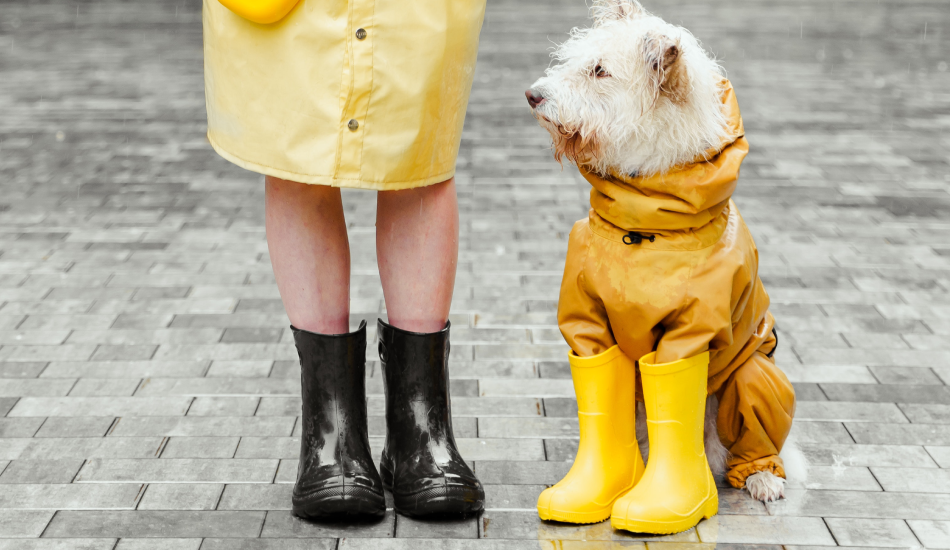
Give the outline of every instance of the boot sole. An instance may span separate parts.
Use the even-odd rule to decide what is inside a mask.
[[[690,529],[698,524],[703,519],[707,519],[718,514],[718,495],[713,494],[695,515],[684,519],[670,522],[662,522],[647,520],[641,520],[611,516],[611,524],[613,528],[636,533],[663,535],[679,533]]]
[[[368,488],[356,486],[338,486],[319,490],[304,496],[292,495],[292,510],[295,516],[307,519],[326,519],[363,517],[368,518],[379,518],[385,514],[385,498],[382,493],[378,493]]]
[[[429,488],[413,493],[398,493],[393,491],[393,485],[392,474],[381,463],[380,474],[384,487],[393,494],[395,510],[404,515],[412,517],[462,517],[476,514],[484,511],[484,500],[478,491],[466,486],[454,485],[448,485]]]
[[[577,524],[588,524],[599,523],[609,518],[612,506],[608,506],[602,510],[598,510],[593,512],[573,512],[549,509],[544,511],[538,509],[539,519],[547,521],[554,521]]]

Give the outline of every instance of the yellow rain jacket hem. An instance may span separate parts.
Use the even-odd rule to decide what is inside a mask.
[[[445,181],[455,176],[456,171],[454,167],[448,171],[420,179],[402,182],[380,181],[368,181],[357,179],[343,179],[322,175],[302,174],[280,169],[244,159],[229,152],[214,140],[209,133],[207,137],[213,149],[224,159],[244,169],[264,175],[271,176],[295,182],[344,188],[350,188],[383,191],[400,190],[424,187]]]
[[[454,174],[474,71],[486,0],[301,0],[282,19],[267,25],[250,21],[215,0],[203,0],[203,26],[205,91],[209,141],[224,158],[246,169],[303,183],[381,190],[394,190],[420,187],[447,180]]]

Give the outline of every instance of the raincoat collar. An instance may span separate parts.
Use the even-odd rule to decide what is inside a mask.
[[[592,210],[607,222],[623,230],[662,234],[672,231],[695,230],[712,222],[724,211],[735,188],[741,162],[748,152],[748,144],[744,137],[744,128],[733,88],[728,80],[724,79],[722,97],[729,132],[718,147],[711,148],[691,163],[674,168],[664,173],[645,177],[622,174],[599,175],[581,167],[580,172],[592,186],[591,195]]]

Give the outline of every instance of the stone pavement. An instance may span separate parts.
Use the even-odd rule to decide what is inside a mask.
[[[575,526],[540,523],[534,511],[536,495],[566,472],[576,448],[577,428],[569,371],[554,315],[567,231],[586,212],[587,188],[571,168],[559,169],[521,94],[546,65],[548,48],[573,26],[587,24],[583,0],[490,0],[458,172],[462,211],[462,248],[453,314],[452,389],[460,446],[487,486],[488,509],[480,519],[427,523],[393,515],[371,526],[311,524],[292,518],[288,508],[297,455],[298,374],[292,341],[273,280],[264,238],[261,178],[218,159],[205,140],[199,1],[0,1],[0,489],[0,549],[503,549],[700,548],[909,547],[950,548],[950,70],[950,9],[941,1],[647,1],[648,7],[692,30],[721,59],[737,89],[751,145],[736,198],[759,244],[761,265],[783,337],[778,361],[795,383],[799,400],[794,435],[811,465],[807,478],[792,479],[787,501],[764,505],[735,490],[721,488],[721,514],[687,533],[665,538],[643,538],[610,530],[609,525]],[[384,311],[373,251],[374,195],[353,191],[345,196],[353,249],[353,319],[373,320]],[[378,362],[370,345],[370,430],[377,453],[384,431]]]

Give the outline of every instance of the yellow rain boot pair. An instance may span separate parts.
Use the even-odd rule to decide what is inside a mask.
[[[571,372],[577,400],[580,434],[578,451],[570,471],[560,482],[542,492],[538,500],[537,507],[540,519],[583,524],[600,522],[610,517],[614,501],[633,487],[645,470],[637,443],[635,429],[635,368],[633,363],[616,345],[596,356],[582,358],[570,353]]]
[[[655,352],[642,357],[639,362],[650,445],[649,460],[643,477],[634,488],[615,502],[611,516],[611,523],[614,528],[640,533],[669,534],[689,530],[702,519],[715,515],[718,510],[718,495],[714,480],[705,455],[703,435],[709,353],[670,363],[655,364]]]

